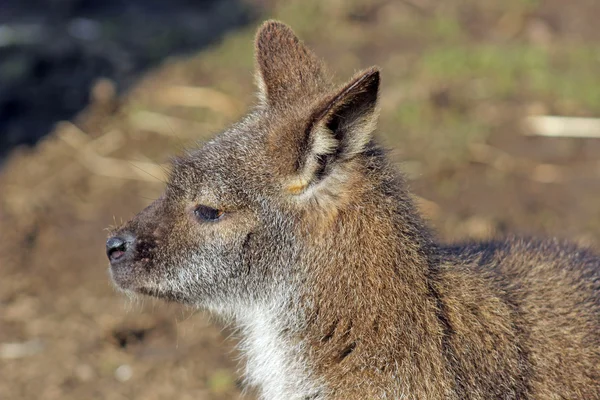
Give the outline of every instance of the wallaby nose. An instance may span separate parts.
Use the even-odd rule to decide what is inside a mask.
[[[108,239],[106,243],[106,253],[110,261],[113,262],[118,260],[124,256],[129,249],[130,245],[124,237],[115,236]]]

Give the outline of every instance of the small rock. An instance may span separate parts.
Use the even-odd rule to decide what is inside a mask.
[[[116,369],[114,374],[116,379],[121,382],[125,382],[131,379],[133,375],[133,372],[132,367],[126,364],[123,364]]]

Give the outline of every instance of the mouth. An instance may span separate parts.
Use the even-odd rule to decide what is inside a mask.
[[[173,291],[169,290],[160,290],[153,288],[145,287],[141,287],[136,289],[136,293],[152,297],[161,299],[166,301],[171,302],[182,304],[192,304],[186,295],[180,292]]]
[[[137,292],[139,287],[147,286],[149,276],[140,263],[134,259],[134,255],[127,252],[121,253],[117,250],[111,254],[111,262],[108,269],[110,278],[115,286],[119,289],[128,291]]]
[[[173,302],[181,304],[192,304],[192,302],[185,293],[167,289],[160,289],[154,284],[146,282],[140,282],[140,279],[135,276],[132,268],[128,268],[123,265],[116,267],[112,264],[108,272],[115,287],[120,291],[125,292],[128,296],[135,295],[142,295],[160,299],[169,302]]]
[[[111,257],[111,259],[117,260],[121,258],[125,253],[125,251],[123,250],[115,250],[111,252],[109,256]]]

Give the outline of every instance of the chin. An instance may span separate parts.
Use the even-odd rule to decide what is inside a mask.
[[[180,304],[191,305],[195,305],[195,302],[183,293],[174,290],[164,289],[157,289],[152,287],[146,286],[142,286],[135,289],[134,290],[135,293],[160,299],[168,302],[172,302]]]
[[[134,293],[137,285],[135,277],[133,275],[132,271],[121,267],[116,268],[113,266],[109,266],[108,270],[110,277],[115,287],[121,291]]]

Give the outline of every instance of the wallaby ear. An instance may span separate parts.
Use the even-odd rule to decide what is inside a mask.
[[[264,23],[258,31],[256,36],[255,47],[257,69],[256,78],[259,91],[259,96],[262,102],[273,107],[280,107],[300,98],[312,95],[329,88],[322,63],[296,36],[288,26],[280,22],[271,20]]]
[[[380,78],[378,69],[374,67],[358,74],[338,91],[321,103],[312,114],[306,132],[306,139],[305,152],[300,155],[301,159],[298,163],[300,175],[296,190],[291,190],[299,193],[312,184],[316,183],[325,178],[334,171],[336,167],[362,153],[370,142],[378,119],[378,107],[377,102]]]

